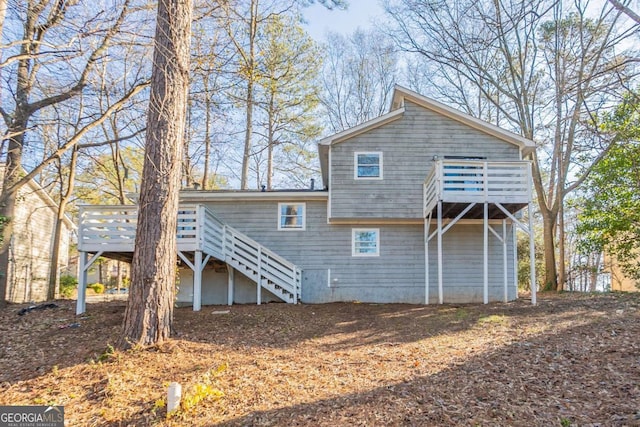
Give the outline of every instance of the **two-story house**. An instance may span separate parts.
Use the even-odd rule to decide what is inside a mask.
[[[41,185],[34,180],[30,180],[18,190],[15,214],[12,220],[12,234],[8,245],[9,256],[8,271],[0,272],[7,285],[6,300],[15,303],[19,303],[35,301],[42,301],[47,300],[53,252],[58,205]],[[74,224],[65,214],[61,226],[58,263],[56,267],[58,274],[67,269],[69,262],[69,251]],[[5,165],[0,163],[0,177],[4,173]],[[58,291],[56,286],[56,296]]]
[[[519,228],[531,236],[532,223],[523,223],[518,212],[532,204],[530,163],[522,159],[534,150],[533,142],[401,87],[396,87],[389,113],[318,142],[322,179],[321,189],[282,191],[183,191],[177,234],[181,264],[178,303],[192,304],[197,311],[202,304],[251,303],[270,301],[317,303],[348,301],[387,303],[447,303],[507,301],[517,298],[516,232]],[[79,228],[79,245],[85,269],[90,262],[89,253],[107,256],[132,252],[135,227],[136,206],[122,207],[84,207]],[[113,239],[114,218],[119,218],[117,239]],[[85,309],[79,300],[78,313]]]

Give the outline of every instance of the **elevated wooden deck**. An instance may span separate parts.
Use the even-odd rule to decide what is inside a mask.
[[[461,220],[482,220],[483,234],[483,303],[489,303],[489,271],[488,254],[489,235],[491,234],[503,245],[504,302],[508,301],[508,247],[507,221],[514,225],[512,242],[515,254],[515,227],[519,228],[528,234],[529,238],[532,288],[532,305],[536,303],[533,226],[531,213],[532,197],[531,164],[525,161],[496,162],[465,160],[435,160],[433,169],[427,177],[424,183],[425,253],[425,300],[428,304],[429,280],[429,242],[434,238],[437,244],[438,302],[443,304],[443,264],[444,260],[443,237],[448,230]],[[529,225],[525,224],[514,214],[525,207],[529,208]],[[502,231],[496,230],[489,220],[502,220]],[[432,231],[432,222],[435,218],[435,230]],[[442,222],[448,220],[446,225]]]
[[[297,303],[301,293],[301,270],[296,265],[221,221],[205,205],[180,205],[176,229],[178,255],[182,262],[194,271],[194,310],[200,310],[200,288],[203,268],[210,261],[217,260],[227,264],[251,279],[257,284],[257,300],[260,304],[261,287],[266,289],[286,302]],[[79,289],[84,290],[87,269],[100,256],[128,261],[132,259],[135,244],[138,210],[136,205],[117,205],[112,206],[83,206],[80,210],[78,230],[78,248],[80,255],[80,284]],[[84,313],[84,292],[79,296],[77,312]]]
[[[488,214],[490,219],[503,219],[507,217],[505,210],[512,214],[526,207],[532,198],[531,167],[528,161],[499,162],[456,160],[439,160],[434,162],[434,168],[425,180],[424,187],[424,216],[426,217],[436,209],[439,201],[442,201],[442,218],[454,218],[461,214],[471,204],[476,203],[463,215],[467,219],[482,219],[484,215],[484,202],[489,203]]]
[[[80,208],[78,232],[78,250],[85,252],[111,254],[118,256],[125,257],[133,252],[137,225],[138,209],[137,205],[113,205],[111,206],[84,206]],[[182,252],[202,251],[224,261],[224,253],[222,243],[222,236],[225,224],[216,218],[210,210],[201,205],[181,205],[178,212],[177,241],[178,250]]]

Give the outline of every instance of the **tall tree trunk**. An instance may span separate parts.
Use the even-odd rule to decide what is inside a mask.
[[[118,291],[119,292],[122,287],[122,278],[123,280],[122,271],[122,263],[121,261],[117,261],[116,266],[117,270],[116,283],[116,287]]]
[[[242,168],[241,177],[241,189],[248,189],[249,164],[251,155],[252,143],[253,112],[254,104],[254,81],[256,77],[255,62],[255,40],[257,33],[257,24],[258,0],[252,0],[251,4],[249,32],[249,53],[245,64],[247,77],[246,108],[246,123],[244,147]]]
[[[4,225],[2,230],[3,234],[2,244],[0,246],[0,295],[1,299],[0,304],[3,304],[7,298],[7,293],[9,286],[10,249],[11,237],[13,233],[13,220],[15,213],[17,194],[17,189],[12,191],[9,190],[20,178],[22,154],[22,148],[24,140],[24,132],[21,130],[26,128],[26,119],[18,122],[14,121],[14,126],[8,129],[9,135],[13,135],[8,139],[8,149],[6,159],[5,172],[3,180],[2,199],[0,203],[0,216],[4,217],[8,220]]]
[[[210,96],[208,93],[209,90],[208,85],[208,80],[205,76],[204,80],[205,84],[205,106],[205,135],[204,139],[205,149],[204,157],[203,174],[201,185],[202,190],[206,190],[208,185],[210,163],[211,141],[211,104],[212,104]]]
[[[268,149],[267,171],[267,190],[272,190],[272,185],[273,185],[272,181],[273,175],[273,164],[274,150],[274,146],[273,144],[269,144]]]
[[[565,261],[566,253],[566,241],[565,243],[566,235],[565,230],[564,207],[564,200],[562,200],[560,206],[560,210],[558,216],[558,281],[556,290],[561,291],[565,290],[566,276],[566,259]]]
[[[250,163],[252,144],[252,133],[253,111],[253,82],[249,79],[247,86],[247,95],[246,118],[246,123],[244,147],[241,180],[241,189],[245,190],[248,189],[249,161]]]
[[[64,223],[64,217],[66,212],[66,208],[73,192],[74,187],[78,152],[77,144],[73,149],[70,161],[70,167],[66,191],[61,192],[61,197],[57,209],[56,221],[54,230],[52,251],[50,265],[48,295],[47,296],[49,300],[55,299],[56,291],[58,283],[58,269],[60,254],[60,244],[62,228]],[[62,173],[60,173],[60,180],[62,185]]]
[[[535,152],[532,155],[532,169],[533,181],[537,199],[540,213],[543,220],[543,234],[544,256],[545,273],[544,286],[544,290],[556,290],[557,286],[557,273],[555,251],[555,231],[557,211],[554,212],[553,208],[549,208],[549,204],[544,187],[542,179],[542,174],[539,161]]]
[[[185,136],[183,139],[183,160],[182,158],[183,166],[182,175],[184,179],[184,188],[192,188],[193,186],[192,167],[190,153],[191,128],[192,116],[191,112],[192,110],[192,100],[188,98],[187,103],[187,117],[186,119],[189,124],[185,129]]]
[[[543,216],[543,233],[544,251],[545,275],[544,290],[557,290],[557,276],[555,248],[555,218],[549,209],[540,209],[546,213]]]
[[[598,272],[599,273],[602,254],[601,252],[591,254],[589,258],[593,260],[589,264],[589,284],[591,292],[595,292],[597,289]]]
[[[192,4],[190,0],[160,0],[158,4],[153,68],[146,137],[145,158],[140,194],[138,224],[132,266],[132,277],[128,302],[125,312],[121,345],[125,347],[138,345],[145,346],[159,343],[169,338],[172,327],[177,253],[176,242],[176,228],[183,142],[185,127],[188,92]]]
[[[267,174],[267,190],[272,190],[272,185],[273,171],[274,167],[273,162],[275,143],[274,130],[275,125],[274,110],[274,94],[271,90],[269,101],[268,116],[268,136],[267,140],[268,146]]]

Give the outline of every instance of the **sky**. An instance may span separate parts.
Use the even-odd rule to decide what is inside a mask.
[[[323,6],[317,3],[307,8],[304,12],[304,16],[307,22],[304,26],[312,37],[317,41],[323,41],[327,31],[338,32],[347,35],[352,33],[358,28],[365,29],[371,27],[374,20],[381,17],[384,13],[379,0],[348,0],[349,5],[347,10],[329,10]]]

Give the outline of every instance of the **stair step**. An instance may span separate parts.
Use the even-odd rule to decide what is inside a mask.
[[[299,282],[293,285],[276,277],[274,282],[272,277],[268,278],[260,274],[255,268],[248,265],[246,260],[235,253],[233,247],[236,237],[232,237],[226,243],[225,249],[227,253],[226,257],[226,262],[245,276],[254,282],[259,284],[263,288],[269,291],[286,302],[292,302],[298,298],[300,294],[300,289]],[[262,246],[262,252],[264,259],[272,258],[268,249]],[[298,269],[295,276],[297,281],[301,280]],[[252,247],[251,250],[261,251],[256,247]],[[246,247],[242,249],[247,250],[250,248]]]

